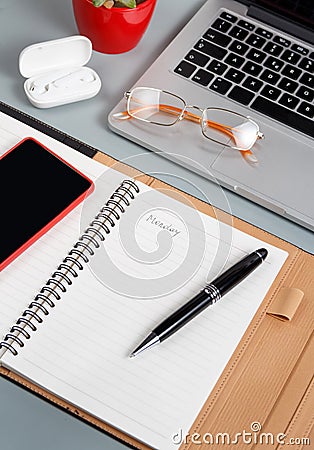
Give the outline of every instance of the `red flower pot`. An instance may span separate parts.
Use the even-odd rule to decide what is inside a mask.
[[[80,34],[89,38],[92,42],[94,50],[105,53],[121,53],[129,51],[137,45],[146,30],[154,10],[156,0],[147,0],[133,9],[127,8],[120,8],[114,7],[110,9],[103,7],[96,7],[92,4],[92,0],[72,0],[75,18]]]

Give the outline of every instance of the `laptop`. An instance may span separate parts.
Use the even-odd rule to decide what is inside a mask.
[[[145,86],[166,90],[184,98],[188,105],[196,105],[201,108],[212,107],[224,108],[252,118],[259,126],[266,138],[253,145],[258,164],[251,164],[238,152],[205,139],[197,125],[184,119],[172,127],[162,127],[133,120],[117,120],[114,114],[126,110],[126,102],[123,98],[109,115],[109,125],[112,130],[211,180],[216,180],[223,186],[309,229],[314,229],[314,178],[313,174],[314,162],[314,0],[208,0],[134,86]]]

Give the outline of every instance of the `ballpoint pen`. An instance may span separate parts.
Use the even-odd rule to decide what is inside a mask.
[[[143,351],[156,345],[162,342],[173,334],[200,313],[209,306],[217,302],[223,296],[242,281],[264,261],[268,253],[266,249],[262,248],[257,250],[245,257],[222,274],[209,284],[199,293],[158,325],[147,337],[130,355],[131,358],[136,356]]]

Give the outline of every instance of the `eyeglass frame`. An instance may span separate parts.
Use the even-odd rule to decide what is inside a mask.
[[[184,99],[178,95],[168,91],[161,89],[156,88],[148,87],[137,86],[130,91],[127,91],[123,94],[127,101],[127,112],[129,115],[131,117],[144,122],[153,124],[161,126],[172,126],[184,119],[186,114],[193,114],[188,112],[188,109],[195,109],[201,112],[203,114],[200,116],[194,116],[199,118],[199,123],[201,127],[202,133],[205,138],[220,145],[240,151],[249,151],[252,146],[245,148],[236,147],[226,143],[223,143],[217,140],[206,135],[204,129],[204,124],[205,120],[204,115],[207,110],[217,111],[221,111],[233,114],[246,120],[255,125],[257,130],[256,135],[256,139],[252,145],[254,145],[258,139],[259,140],[264,139],[264,134],[260,131],[259,126],[254,120],[249,117],[235,111],[224,108],[212,107],[208,107],[204,109],[198,106],[194,105],[188,105]],[[132,114],[130,107],[130,100],[134,91],[138,89],[142,89],[154,91],[167,94],[172,96],[178,99],[182,102],[184,106],[180,114],[173,123],[167,124],[161,123],[138,117]],[[218,124],[222,126],[224,125]]]

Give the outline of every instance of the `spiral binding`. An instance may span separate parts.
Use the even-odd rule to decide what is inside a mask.
[[[56,303],[72,284],[74,278],[78,277],[79,273],[89,261],[94,254],[96,249],[100,247],[100,241],[105,241],[105,235],[110,234],[110,228],[114,226],[139,191],[137,184],[131,180],[124,180],[111,196],[109,199],[89,225],[49,279],[8,332],[0,344],[0,348],[9,350],[14,356],[18,355],[18,348],[25,347],[22,338],[30,339],[32,333],[37,330],[37,324],[41,324],[44,319],[42,316],[47,316],[51,308],[55,307]]]

